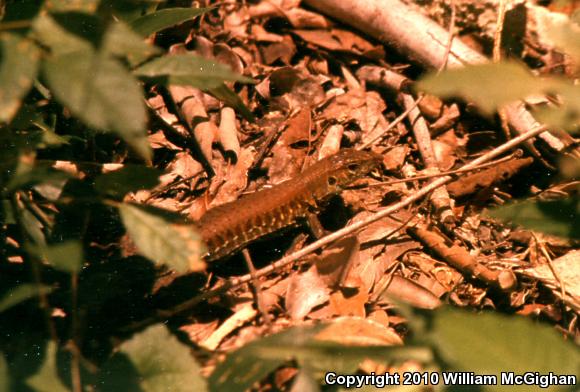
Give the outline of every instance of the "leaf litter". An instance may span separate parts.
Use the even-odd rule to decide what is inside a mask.
[[[152,220],[149,231],[155,231],[155,217],[133,206],[132,201],[178,212],[195,222],[211,208],[293,178],[318,159],[345,148],[370,144],[370,149],[383,156],[382,168],[359,180],[333,200],[320,215],[323,234],[360,221],[419,191],[429,181],[441,172],[452,171],[502,143],[501,128],[495,119],[475,113],[470,102],[443,100],[429,94],[415,106],[428,129],[436,167],[427,168],[420,153],[421,146],[408,118],[392,127],[392,123],[406,108],[402,94],[408,94],[421,68],[383,44],[321,14],[301,7],[298,1],[263,1],[251,4],[223,2],[198,23],[175,27],[155,38],[162,47],[169,36],[175,56],[195,53],[255,80],[252,86],[231,82],[202,89],[188,86],[176,79],[168,88],[152,87],[146,102],[152,118],[148,139],[154,152],[154,166],[165,170],[156,189],[134,191],[124,196],[125,219]],[[210,355],[200,356],[206,375],[214,369],[221,355],[293,326],[311,325],[324,321],[330,324],[317,338],[347,345],[401,345],[407,337],[407,319],[397,306],[405,304],[430,310],[446,303],[477,309],[491,308],[548,320],[571,336],[578,336],[577,320],[580,309],[578,239],[563,240],[516,227],[490,217],[486,211],[525,196],[543,200],[578,196],[578,185],[571,177],[550,175],[548,182],[542,160],[516,153],[477,171],[451,173],[456,179],[447,186],[454,223],[444,225],[428,203],[416,203],[324,248],[295,264],[283,266],[250,281],[172,315],[172,324],[187,334],[189,340]],[[240,254],[208,266],[192,257],[191,274],[167,274],[167,269],[158,268],[156,289],[149,296],[161,316],[185,301],[238,276],[249,274]],[[307,226],[293,228],[249,246],[251,257],[258,270],[314,240]],[[172,238],[164,245],[178,252],[201,253],[194,230],[177,223],[165,234]],[[541,73],[559,64],[545,53],[557,53],[554,47],[539,52],[531,44],[524,60],[542,62]],[[476,28],[488,40],[489,24],[468,19],[461,1],[459,29]],[[275,370],[275,387],[287,389],[296,373],[292,366]],[[385,371],[382,363],[370,361],[359,367],[364,371]],[[138,251],[126,239],[118,242],[128,258]],[[202,276],[203,285],[180,287],[181,281]],[[397,369],[421,369],[418,362],[409,361]],[[433,18],[441,21],[442,13],[427,7]],[[154,244],[141,244],[155,255]],[[256,296],[260,297],[265,309],[258,309]],[[421,181],[401,181],[411,177],[422,177]]]
[[[407,121],[383,133],[401,110],[401,102],[374,85],[358,78],[360,67],[382,58],[386,48],[352,30],[337,28],[323,16],[288,2],[275,6],[262,2],[247,6],[230,4],[215,11],[223,18],[210,18],[190,32],[199,38],[184,37],[187,48],[191,44],[208,53],[199,42],[215,49],[219,45],[227,55],[215,58],[258,81],[254,86],[235,87],[245,103],[258,117],[255,125],[238,116],[230,127],[239,149],[232,155],[220,136],[204,142],[214,131],[200,130],[192,120],[198,115],[221,129],[220,108],[208,104],[207,93],[192,93],[188,99],[203,107],[187,115],[191,134],[202,148],[198,153],[178,145],[181,152],[171,152],[175,145],[156,132],[154,148],[176,156],[173,162],[165,166],[173,180],[191,177],[201,169],[183,152],[202,154],[214,169],[215,175],[198,174],[200,180],[182,183],[149,201],[153,204],[182,188],[186,196],[178,202],[184,207],[203,204],[202,210],[233,200],[249,192],[299,176],[304,167],[313,161],[322,142],[330,151],[380,138],[370,149],[384,154],[381,172],[361,180],[330,205],[321,219],[328,230],[356,221],[418,190],[419,182],[389,183],[410,176],[432,175],[424,169]],[[539,300],[560,301],[560,285],[569,281],[567,275],[559,281],[548,273],[546,256],[530,251],[532,245],[518,245],[510,236],[514,228],[481,215],[484,209],[526,194],[538,194],[541,188],[525,178],[538,171],[532,158],[515,157],[479,171],[462,173],[447,188],[452,198],[461,198],[451,205],[458,226],[443,228],[442,237],[435,237],[434,214],[424,205],[417,205],[369,226],[344,243],[338,242],[299,266],[287,266],[261,278],[261,296],[268,299],[267,311],[273,318],[274,326],[266,326],[262,317],[248,303],[228,317],[198,324],[195,316],[179,318],[185,330],[204,329],[203,335],[189,334],[193,342],[211,350],[240,347],[248,341],[245,328],[255,340],[266,332],[329,319],[338,327],[326,332],[332,340],[344,333],[346,319],[354,325],[371,319],[373,327],[362,327],[357,333],[360,339],[371,341],[380,327],[393,336],[391,344],[399,344],[405,336],[392,299],[431,309],[445,300],[462,307],[505,307],[501,298],[526,291],[528,299],[504,310],[514,312],[533,304],[542,312]],[[475,145],[471,136],[496,125],[483,118],[478,126],[466,105],[429,96],[419,104],[420,113],[429,123],[438,169],[449,172],[501,142],[495,137]],[[278,258],[288,249],[288,240],[296,233],[294,229],[250,247],[255,262]],[[573,243],[553,251],[559,268],[569,268],[578,263]],[[248,287],[238,287],[218,298],[211,299],[212,305],[228,309]],[[542,281],[551,291],[530,295],[530,284],[519,285],[515,274]],[[411,63],[382,63],[381,67],[405,74],[415,66]],[[565,302],[577,305],[573,285],[569,284]],[[220,271],[228,266],[220,266],[212,284],[223,282]],[[222,263],[240,263],[236,256]],[[257,156],[262,157],[257,167],[252,165]],[[577,326],[570,325],[570,333],[577,333]],[[189,212],[195,220],[202,212]],[[332,133],[340,136],[323,142]],[[279,24],[280,19],[288,21],[290,25]],[[159,94],[149,100],[159,102]],[[407,83],[398,87],[407,91]],[[157,104],[155,110],[167,110]],[[498,295],[496,287],[506,292]]]

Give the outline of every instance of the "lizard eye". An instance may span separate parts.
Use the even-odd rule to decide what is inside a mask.
[[[333,186],[337,184],[337,179],[334,177],[329,177],[327,181],[328,181],[328,185]]]
[[[359,170],[360,165],[356,163],[352,163],[347,166],[347,169],[352,172]]]

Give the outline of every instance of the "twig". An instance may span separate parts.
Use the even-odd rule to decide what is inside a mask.
[[[395,180],[387,181],[380,182],[367,185],[367,187],[373,187],[391,185],[430,179],[439,177],[448,176],[453,176],[457,174],[465,173],[480,170],[489,167],[497,165],[516,158],[519,153],[516,153],[509,156],[471,168],[467,168],[463,167],[455,170],[441,172],[432,174],[417,176]],[[520,152],[523,150],[519,150]]]
[[[438,174],[439,169],[427,123],[421,114],[420,109],[413,104],[413,98],[410,94],[400,93],[403,101],[404,107],[409,108],[414,107],[409,113],[409,117],[414,137],[416,142],[422,159],[426,168]],[[443,224],[452,224],[455,220],[451,207],[451,200],[445,187],[441,187],[434,190],[430,197],[432,206],[435,213],[439,218],[438,220]]]
[[[279,126],[276,130],[270,132],[266,137],[259,150],[256,154],[252,163],[249,170],[258,169],[273,145],[281,134],[286,129],[287,125]],[[289,115],[287,119],[290,117]]]
[[[500,0],[499,5],[498,14],[496,23],[496,27],[494,33],[493,56],[493,61],[497,63],[501,61],[501,51],[502,35],[505,19],[506,0]],[[507,115],[504,108],[499,108],[498,113],[502,129],[506,138],[509,138],[510,132],[508,122]]]
[[[561,296],[563,301],[565,300],[566,296],[566,290],[564,282],[561,278],[558,272],[553,264],[552,260],[545,247],[539,240],[534,232],[532,232],[536,245],[547,260],[547,263],[556,281],[558,282]]]
[[[53,224],[50,220],[38,205],[33,202],[26,193],[22,192],[21,191],[20,196],[21,200],[28,209],[43,226],[43,232],[47,237],[50,231],[53,226]]]
[[[455,35],[454,31],[455,29],[456,9],[454,0],[450,0],[451,16],[448,29],[449,38],[447,44],[444,56],[444,60],[437,72],[440,73],[447,68],[448,63],[450,54],[451,53],[451,49]]]
[[[47,294],[42,289],[41,291],[42,280],[40,268],[40,260],[34,256],[30,256],[30,252],[26,251],[21,254],[25,262],[30,265],[32,273],[32,277],[38,289],[39,307],[43,311],[45,318],[47,328],[52,341],[58,343],[59,341],[57,331],[52,319],[50,305]],[[11,206],[14,212],[14,216],[18,227],[21,233],[24,244],[33,241],[25,230],[21,215],[22,208],[19,202],[23,192],[16,192],[11,199]]]
[[[168,184],[158,189],[152,191],[150,195],[145,199],[145,204],[153,198],[177,186],[181,184],[189,181],[203,173],[204,173],[204,170],[199,170],[199,171],[189,176]]]
[[[249,274],[251,278],[250,287],[255,297],[256,305],[262,316],[264,322],[266,326],[271,327],[272,322],[270,317],[265,306],[261,283],[259,279],[256,275],[257,270],[256,269],[251,258],[251,256],[247,248],[244,248],[242,251],[243,256],[249,271]]]
[[[504,24],[505,18],[506,0],[500,0],[499,2],[498,17],[497,15],[496,27],[494,33],[493,58],[493,62],[499,62],[501,59],[501,51],[502,35]]]
[[[392,129],[399,123],[405,119],[413,109],[415,109],[422,100],[424,95],[419,93],[419,96],[412,106],[408,107],[405,111],[389,124],[381,134],[377,135],[373,138],[364,142],[361,146],[356,149],[360,150],[368,147],[373,144],[378,140],[382,138]]]
[[[32,24],[31,20],[15,20],[17,21],[3,22],[0,25],[0,31],[10,30],[15,29],[20,29],[30,27]]]
[[[79,348],[79,331],[78,308],[78,275],[76,271],[71,274],[71,331],[72,329],[71,338],[74,346]],[[80,362],[81,354],[79,350],[71,350],[71,382],[74,392],[82,392],[82,385],[80,367]]]

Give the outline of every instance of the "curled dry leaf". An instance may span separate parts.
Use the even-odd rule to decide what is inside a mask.
[[[441,302],[435,294],[423,286],[416,282],[400,276],[389,276],[385,275],[377,285],[375,292],[376,296],[375,300],[379,301],[392,299],[406,303],[418,308],[427,309],[434,309],[440,306]]]
[[[166,148],[170,150],[179,150],[179,147],[168,140],[162,131],[158,131],[148,136],[148,140],[150,144],[153,149]]]
[[[426,117],[427,119],[432,120],[438,119],[442,113],[443,109],[443,103],[440,98],[430,94],[425,94],[422,100],[417,104],[420,110],[422,115]]]
[[[248,37],[248,23],[250,20],[250,15],[246,7],[241,7],[235,12],[231,12],[226,14],[223,20],[223,28],[227,31],[230,38],[237,38],[243,40]]]
[[[220,344],[226,336],[244,324],[254,319],[258,312],[253,307],[252,303],[247,303],[231,316],[207,338],[198,345],[210,351],[214,351]]]
[[[316,339],[323,341],[330,341],[340,343],[347,346],[369,346],[392,345],[402,345],[403,341],[392,329],[371,320],[357,317],[342,317],[336,319],[328,326],[316,335]]]
[[[296,48],[293,40],[288,36],[282,36],[280,40],[276,42],[266,45],[260,47],[260,51],[265,63],[270,65],[274,63],[279,60],[285,64],[290,64],[293,57],[296,53]],[[268,38],[273,39],[273,36]]]
[[[252,18],[259,18],[270,17],[281,16],[281,11],[280,7],[273,2],[258,2],[257,4],[253,4],[248,7],[248,15]]]
[[[337,96],[326,105],[321,114],[322,119],[334,120],[342,123],[351,122],[357,123],[364,134],[369,133],[374,130],[377,124],[383,125],[387,125],[383,117],[382,112],[386,109],[386,105],[380,95],[373,91],[355,90],[351,90],[346,93]]]
[[[433,149],[439,170],[446,171],[453,167],[456,161],[456,157],[454,153],[455,149],[451,146],[446,143],[436,140],[432,140]]]
[[[273,156],[268,171],[268,175],[272,184],[277,184],[299,175],[302,167],[302,163],[304,160],[305,150],[296,150],[289,147],[282,142],[278,142],[272,149]]]
[[[356,55],[360,55],[375,49],[373,45],[359,36],[354,34],[350,31],[338,29],[334,29],[330,31],[324,30],[294,30],[293,33],[297,35],[305,41],[311,44],[333,51],[343,51],[352,53]]]
[[[386,327],[388,327],[390,323],[389,322],[389,317],[386,311],[382,309],[375,309],[371,311],[367,317],[367,319],[374,321]]]
[[[287,121],[287,127],[282,132],[279,138],[280,142],[281,142],[288,146],[298,142],[308,141],[310,139],[311,119],[310,107],[302,107],[298,112]]]
[[[367,290],[361,289],[362,290],[357,290],[355,294],[347,296],[343,291],[336,291],[331,294],[330,299],[329,306],[332,310],[334,316],[350,316],[365,317],[366,315],[365,305],[368,301],[369,296],[368,295]]]
[[[562,292],[566,293],[563,300],[578,311],[580,311],[580,250],[573,250],[564,255],[551,261],[552,269],[549,264],[543,264],[530,268],[522,269],[519,273],[538,279],[551,289],[554,294],[558,297],[562,297]],[[555,270],[557,277],[555,275],[553,270]]]
[[[326,303],[330,297],[330,292],[325,283],[321,278],[316,268],[311,266],[306,272],[293,275],[290,279],[285,299],[285,306],[292,320],[302,320],[315,307]]]
[[[301,29],[321,29],[328,28],[330,25],[329,21],[323,16],[317,13],[312,12],[301,8],[293,8],[283,13],[294,28]]]
[[[430,126],[430,132],[432,136],[436,136],[443,132],[448,130],[455,125],[459,118],[460,114],[457,104],[453,104],[450,106],[445,106],[443,110],[443,114],[434,122]]]
[[[281,43],[284,39],[282,35],[277,34],[269,32],[260,25],[252,25],[251,29],[251,33],[253,37],[257,42],[268,43]]]
[[[455,269],[450,267],[445,264],[434,259],[425,254],[415,252],[407,254],[405,258],[406,265],[416,266],[424,273],[434,277],[436,281],[444,287],[448,292],[452,290],[460,283],[464,280],[463,276]]]
[[[235,111],[229,107],[223,107],[220,114],[219,135],[219,139],[224,151],[226,158],[230,158],[233,162],[237,161],[240,150],[240,144],[238,138],[238,130],[236,124]]]
[[[330,247],[319,257],[314,260],[314,264],[321,279],[328,288],[336,289],[340,286],[347,287],[358,287],[355,285],[349,285],[353,280],[348,281],[349,272],[353,266],[357,264],[360,244],[355,236],[349,236],[339,240]]]
[[[410,92],[410,86],[412,85],[412,81],[402,74],[384,67],[368,65],[366,65],[359,68],[356,73],[356,76],[363,81],[375,85],[388,88],[395,92],[403,92],[407,93]]]
[[[333,51],[344,50],[344,48],[340,41],[334,36],[331,32],[323,30],[294,30],[293,33],[297,35],[305,41],[316,46],[319,46],[325,49]]]
[[[291,112],[302,107],[315,107],[325,100],[326,96],[324,90],[316,78],[297,68],[285,67],[272,72],[270,76],[270,94],[273,98],[272,103],[275,107],[279,107],[283,109],[287,112]]]
[[[199,322],[187,324],[180,327],[179,330],[186,333],[189,339],[193,342],[198,343],[207,339],[215,332],[219,325],[219,320],[215,319],[208,322]]]
[[[393,172],[400,170],[408,154],[409,149],[409,145],[398,145],[390,149],[383,157],[383,163],[386,170]]]
[[[420,244],[418,242],[408,239],[403,239],[401,240],[389,241],[384,250],[380,255],[373,260],[367,260],[368,266],[366,273],[361,272],[360,274],[365,280],[368,287],[374,287],[384,275],[386,271],[390,269],[397,261],[409,251],[419,248]]]
[[[167,167],[167,172],[171,173],[182,178],[189,178],[197,174],[203,170],[202,165],[197,161],[192,158],[191,154],[184,152],[178,152],[170,163]]]
[[[344,127],[340,124],[334,124],[329,126],[321,146],[319,150],[319,160],[332,155],[339,151],[342,138],[344,131]]]
[[[223,43],[218,43],[213,46],[213,56],[219,63],[224,64],[229,66],[231,70],[239,74],[244,74],[244,66],[241,60],[238,55],[234,52],[230,46]]]
[[[247,180],[248,170],[254,159],[254,153],[249,149],[245,149],[241,151],[238,161],[233,165],[227,167],[226,174],[223,179],[223,183],[219,189],[217,194],[210,204],[211,207],[223,204],[234,200],[238,198],[242,191],[246,189],[247,185]]]
[[[363,229],[358,235],[359,241],[363,244],[370,242],[380,241],[380,240],[385,239],[387,234],[390,234],[390,238],[393,239],[401,238],[405,234],[397,230],[402,229],[403,223],[409,219],[412,215],[407,211],[402,211],[392,215],[392,218],[390,217],[374,222]],[[358,214],[351,220],[351,224],[361,221],[369,217],[372,213],[365,211]]]

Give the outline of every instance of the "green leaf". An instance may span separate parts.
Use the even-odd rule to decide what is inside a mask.
[[[45,3],[45,7],[48,11],[53,12],[71,11],[75,11],[93,13],[97,10],[97,7],[100,0],[52,0]]]
[[[490,216],[515,223],[527,228],[562,237],[574,239],[580,239],[580,216],[580,201],[577,197],[552,201],[540,201],[532,200],[499,207],[488,212]]]
[[[112,130],[116,132],[145,159],[151,159],[151,150],[146,135],[145,125],[146,117],[142,90],[132,75],[116,60],[109,57],[105,54],[88,51],[83,51],[55,56],[46,62],[44,68],[46,79],[56,98],[70,109],[72,113],[88,125],[96,129],[105,131]]]
[[[135,336],[121,345],[119,352],[106,363],[101,372],[99,383],[102,391],[139,391],[146,392],[169,391],[175,392],[196,391],[208,391],[205,380],[200,373],[200,367],[194,359],[189,348],[169,333],[164,325],[156,325]]]
[[[213,88],[208,90],[208,92],[218,99],[235,109],[237,113],[241,114],[247,121],[253,122],[255,119],[252,113],[243,102],[237,94],[222,83],[219,87]]]
[[[69,182],[68,179],[64,179],[60,181],[54,181],[41,183],[34,185],[33,189],[46,199],[50,201],[57,201],[62,194],[65,187]]]
[[[120,199],[128,193],[144,189],[149,189],[155,187],[159,182],[159,177],[162,173],[156,169],[144,166],[134,165],[125,165],[122,169],[99,175],[95,181],[95,187],[100,193]]]
[[[127,25],[121,22],[117,22],[110,25],[105,35],[103,46],[103,51],[114,56],[126,57],[130,65],[135,66],[141,63],[154,55],[161,53],[160,47],[153,46],[145,42],[143,38],[130,29]]]
[[[43,121],[42,114],[38,111],[36,106],[30,104],[24,103],[19,109],[15,115],[12,119],[10,123],[10,128],[12,128],[12,132],[8,138],[14,141],[18,139],[19,133],[15,133],[14,130],[23,130],[31,128],[31,124],[35,122]],[[32,84],[37,84],[36,81]]]
[[[28,209],[24,209],[19,211],[20,215],[20,223],[22,227],[34,245],[45,245],[46,241],[45,235],[43,231],[43,224],[39,221],[37,217],[31,213]]]
[[[157,263],[165,264],[179,272],[202,271],[206,266],[202,258],[206,251],[203,243],[193,224],[185,224],[179,221],[173,221],[167,215],[167,211],[126,203],[120,205],[119,211],[124,224],[133,241],[142,255]]]
[[[286,362],[292,360],[299,347],[304,347],[322,327],[294,327],[280,333],[266,337],[250,343],[227,356],[224,362],[219,364],[209,378],[210,391],[238,390],[240,391],[249,389],[253,384],[261,380],[274,370]]]
[[[39,121],[35,121],[33,124],[38,127],[41,131],[31,131],[29,135],[30,139],[29,145],[35,145],[39,149],[43,149],[51,147],[58,147],[64,144],[69,144],[69,140],[65,137],[63,137],[55,133],[55,131],[41,120]]]
[[[131,26],[134,31],[143,36],[147,36],[161,30],[184,22],[211,10],[213,8],[167,8],[143,16],[136,19],[131,22]]]
[[[38,166],[30,167],[26,165],[19,165],[10,181],[6,186],[6,191],[11,192],[20,189],[26,188],[37,184],[48,183],[58,186],[71,177],[68,173],[45,166]]]
[[[253,83],[252,79],[243,76],[231,71],[229,67],[218,63],[214,61],[190,54],[176,54],[159,57],[139,67],[134,71],[137,76],[145,78],[154,79],[172,85],[190,85],[204,90],[214,88],[220,87],[224,81],[238,81],[246,83]]]
[[[155,2],[128,0],[101,0],[99,9],[99,13],[106,17],[110,18],[112,17],[117,20],[121,20],[127,23],[147,13],[155,11],[159,4]]]
[[[523,66],[516,63],[507,62],[503,63],[486,64],[469,66],[459,69],[448,70],[439,74],[430,74],[417,83],[417,88],[442,97],[460,97],[468,101],[472,101],[487,114],[491,114],[497,109],[510,102],[528,97],[533,94],[551,94],[558,95],[563,101],[557,108],[539,109],[538,117],[550,126],[571,130],[577,129],[580,118],[580,88],[569,81],[561,78],[541,78],[535,77]]]
[[[37,17],[33,25],[34,37],[43,44],[50,48],[52,54],[57,55],[62,55],[67,53],[71,53],[89,51],[89,52],[93,50],[93,46],[91,42],[65,28],[56,20],[51,16],[47,14]]]
[[[44,362],[36,374],[26,380],[26,384],[36,392],[70,392],[70,389],[63,384],[58,375],[58,372],[56,364],[57,350],[57,345],[51,341],[47,343],[47,347]]]
[[[41,10],[44,2],[36,0],[18,0],[20,1],[3,2],[6,6],[4,10],[4,14],[2,16],[2,23],[13,22],[20,22],[29,21],[35,18],[35,17]],[[25,33],[29,25],[25,24],[22,28],[14,30],[19,30]]]
[[[0,299],[0,312],[3,312],[10,308],[19,304],[27,300],[35,297],[42,294],[47,294],[51,292],[54,288],[49,286],[43,285],[31,284],[27,283],[25,284],[19,284],[16,288],[12,289],[1,298]]]
[[[70,273],[78,273],[82,267],[83,259],[83,249],[82,244],[78,241],[71,240],[62,243],[46,245],[35,248],[34,250],[38,255],[47,260],[50,265],[57,269]]]
[[[15,215],[13,210],[12,205],[9,200],[4,199],[0,199],[0,222],[4,224],[15,224],[17,223]]]
[[[0,121],[6,122],[11,120],[17,112],[21,104],[23,97],[28,93],[37,74],[40,52],[37,46],[31,41],[13,34],[5,33],[0,35]]]
[[[547,37],[559,48],[574,58],[576,62],[580,62],[580,26],[569,19],[563,14],[551,12],[540,12],[537,17],[541,18],[544,23],[545,32]]]
[[[307,326],[292,327],[280,333],[263,338],[250,343],[227,356],[224,362],[218,365],[208,380],[212,391],[246,390],[277,368],[291,360],[295,360],[304,368],[310,370],[317,369],[320,375],[331,370],[340,373],[354,373],[362,361],[368,358],[384,362],[402,360],[416,360],[420,362],[426,362],[432,360],[430,353],[426,350],[409,347],[372,345],[349,346],[339,343],[317,339],[316,335],[323,331],[325,325],[319,325],[315,327]]]
[[[571,83],[563,80],[552,80],[553,87],[551,92],[557,94],[562,101],[560,105],[556,107],[543,108],[538,111],[537,116],[538,120],[553,127],[561,128],[574,133],[580,132],[580,86]]]
[[[0,354],[0,392],[8,392],[11,390],[10,387],[10,378],[8,366],[8,365],[1,351]]]
[[[478,65],[472,65],[457,69],[452,69],[442,72],[438,75],[433,73],[428,75],[417,83],[417,89],[442,97],[461,97],[466,100],[472,101],[487,114],[491,114],[498,108],[512,101],[524,98],[531,94],[544,92],[549,86],[543,83],[541,79],[534,77],[525,67],[515,63],[494,63]]]
[[[455,370],[472,371],[478,374],[493,374],[498,375],[502,372],[513,372],[520,374],[531,372],[578,375],[580,371],[580,350],[571,343],[566,341],[551,326],[536,324],[526,318],[487,313],[473,314],[449,308],[434,311],[431,338],[443,359]],[[498,390],[496,385],[485,389],[492,391]],[[530,386],[525,386],[522,390],[529,390]]]

